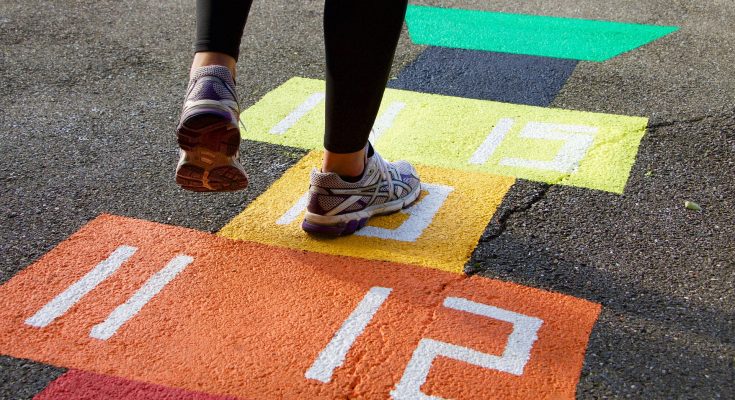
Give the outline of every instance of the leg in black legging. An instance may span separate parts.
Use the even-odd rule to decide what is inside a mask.
[[[324,30],[326,57],[326,127],[324,139],[324,148],[333,153],[351,153],[359,151],[365,147],[382,99],[407,7],[407,0],[326,0],[324,12]],[[197,0],[197,30],[196,51],[224,53],[236,60],[239,54],[239,46],[252,1]]]
[[[324,140],[325,150],[336,153],[349,153],[356,152],[364,148],[376,117],[389,76],[393,59],[407,7],[407,0],[325,0],[324,30],[326,57],[326,128]]]
[[[238,157],[240,134],[238,127],[240,112],[235,88],[236,60],[239,54],[239,46],[251,1],[197,0],[197,32],[194,58],[191,66],[189,83],[180,118],[176,130],[177,140],[181,151],[176,170],[176,181],[183,189],[200,192],[215,192],[241,190],[248,186],[248,176]]]
[[[239,48],[242,36],[252,2],[252,0],[197,0],[197,29],[195,47],[195,52],[217,52],[226,54],[237,60],[239,53]]]

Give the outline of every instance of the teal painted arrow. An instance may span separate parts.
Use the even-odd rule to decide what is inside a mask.
[[[604,61],[623,53],[640,47],[679,29],[674,26],[662,26],[567,18],[432,7],[410,5],[407,12],[406,20],[412,41],[417,44],[456,48],[541,56],[589,61]]]

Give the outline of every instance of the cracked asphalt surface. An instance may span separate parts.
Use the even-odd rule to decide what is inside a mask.
[[[735,302],[735,30],[731,28],[735,13],[731,0],[700,2],[655,0],[594,2],[560,1],[418,1],[430,5],[680,26],[681,31],[603,63],[580,62],[550,106],[651,118],[623,195],[524,181],[516,182],[488,227],[466,268],[467,272],[559,292],[601,303],[604,309],[592,333],[577,393],[578,398],[732,398],[735,394],[735,333],[733,326]],[[184,193],[172,182],[177,150],[173,132],[185,86],[194,28],[193,2],[34,1],[0,3],[0,78],[4,84],[0,96],[0,150],[5,158],[1,171],[0,283],[7,280],[99,214],[104,212],[216,232],[304,154],[302,150],[243,141],[244,162],[253,183],[242,193],[207,195]],[[294,76],[322,78],[324,69],[321,29],[321,2],[275,0],[255,2],[242,46],[238,83],[243,108]],[[0,356],[0,399],[30,399],[64,370],[27,361]],[[394,75],[412,63],[425,48],[413,45],[404,32],[395,60]],[[683,208],[685,199],[702,204],[702,213]]]

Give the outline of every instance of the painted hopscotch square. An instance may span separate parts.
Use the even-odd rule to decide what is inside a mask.
[[[678,30],[676,26],[661,26],[598,20],[591,20],[533,15],[492,12],[487,11],[410,5],[407,10],[406,21],[411,39],[416,44],[512,53],[549,57],[601,62],[642,46]]]
[[[483,232],[506,193],[514,182],[513,178],[463,171],[456,171],[417,165],[417,169],[424,185],[422,196],[410,207],[392,215],[372,217],[367,226],[351,236],[335,238],[322,238],[306,234],[300,227],[306,202],[307,183],[311,169],[319,163],[321,153],[315,151],[310,153],[290,169],[263,194],[251,203],[249,207],[224,227],[218,234],[233,239],[248,240],[292,248],[331,254],[420,265],[460,273]]]
[[[515,398],[573,399],[589,337],[600,311],[600,305],[574,297],[476,276],[472,277],[410,265],[321,254],[228,239],[189,229],[103,214],[0,287],[0,354],[95,374],[70,373],[39,398],[62,398],[61,385],[83,385],[103,398],[114,398],[115,387],[140,394],[140,398],[189,398],[184,391],[210,394],[207,399],[223,396],[248,399],[423,398],[429,396],[460,399]],[[188,267],[132,315],[113,336],[102,341],[93,335],[93,327],[121,306],[130,308],[129,296],[169,261],[183,255],[191,258]],[[56,316],[43,327],[28,321],[42,309]],[[51,307],[72,288],[67,307]],[[100,267],[111,273],[94,280],[88,278]]]
[[[646,118],[520,105],[392,89],[387,88],[371,140],[386,159],[402,159],[425,165],[510,176],[549,183],[581,187],[618,193],[623,192],[648,122]],[[324,81],[293,77],[240,115],[247,129],[243,133],[243,138],[306,149],[321,149],[324,123]]]

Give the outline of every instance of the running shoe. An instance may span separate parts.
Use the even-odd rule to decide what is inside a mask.
[[[351,234],[365,226],[370,216],[393,213],[412,204],[419,196],[421,188],[419,176],[413,167],[406,161],[388,163],[376,152],[366,159],[365,169],[361,179],[354,183],[344,181],[340,176],[334,173],[322,173],[315,169],[311,171],[308,207],[302,225],[303,230],[310,233],[338,236]]]
[[[176,181],[183,189],[200,192],[210,192],[231,191],[243,189],[248,185],[248,176],[239,161],[239,153],[240,135],[238,122],[240,113],[234,81],[228,68],[221,66],[206,66],[195,69],[191,77],[177,131],[178,142],[180,149],[180,158],[176,171]]]

